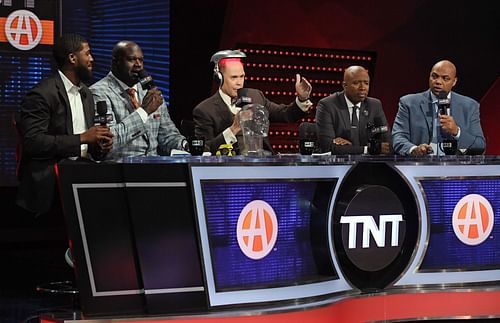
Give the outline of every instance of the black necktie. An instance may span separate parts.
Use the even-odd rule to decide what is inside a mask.
[[[357,114],[356,112],[358,108],[357,106],[353,106],[352,108],[351,123],[351,141],[353,146],[358,146],[360,145],[359,140],[358,119]]]

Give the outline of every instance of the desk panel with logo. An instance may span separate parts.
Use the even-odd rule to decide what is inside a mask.
[[[146,314],[215,311],[219,308],[309,302],[341,295],[354,295],[364,292],[396,292],[400,289],[466,286],[473,288],[496,285],[500,279],[499,227],[500,215],[500,170],[497,159],[453,160],[424,164],[420,161],[359,159],[343,162],[331,157],[302,157],[288,159],[268,158],[254,160],[220,157],[134,159],[117,164],[62,163],[59,167],[61,185],[70,235],[73,244],[83,308],[87,315],[131,313]]]

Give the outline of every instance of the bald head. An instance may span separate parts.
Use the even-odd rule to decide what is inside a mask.
[[[370,80],[368,72],[364,67],[360,66],[351,66],[346,68],[344,72],[343,86],[346,97],[354,104],[358,103],[365,100],[368,94],[369,88]]]
[[[439,96],[439,92],[444,92],[449,93],[455,85],[457,81],[457,73],[455,65],[451,61],[447,60],[443,60],[438,62],[432,67],[429,78],[429,87],[434,95]]]
[[[138,82],[138,72],[143,70],[144,57],[141,48],[134,41],[119,41],[114,47],[112,51],[112,59],[111,70],[113,75],[129,86],[132,86]]]
[[[344,82],[346,82],[346,80],[350,80],[356,75],[359,73],[366,73],[368,76],[368,72],[364,67],[360,66],[350,66],[344,70]]]

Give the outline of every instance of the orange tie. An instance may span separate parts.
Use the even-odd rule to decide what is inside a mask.
[[[137,91],[133,88],[128,88],[127,90],[127,94],[128,93],[132,103],[135,109],[139,108],[140,106],[140,104],[137,99],[135,94],[136,92]]]

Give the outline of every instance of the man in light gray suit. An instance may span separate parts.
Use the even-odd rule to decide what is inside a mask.
[[[109,160],[119,160],[124,157],[147,156],[168,155],[172,149],[186,149],[187,141],[180,133],[171,119],[159,89],[155,87],[148,90],[143,89],[139,81],[139,73],[143,71],[144,56],[140,47],[132,41],[121,41],[116,44],[112,52],[112,62],[111,71],[102,79],[90,87],[96,103],[102,100],[106,102],[108,112],[114,116],[109,125],[113,136],[113,148],[105,158]]]
[[[479,103],[470,98],[451,91],[457,82],[456,69],[453,63],[444,59],[433,66],[429,77],[429,90],[421,93],[407,95],[400,98],[399,109],[394,122],[392,133],[394,151],[401,155],[421,156],[438,153],[438,136],[447,136],[457,140],[457,148],[467,153],[480,154],[484,152],[485,146],[485,139],[480,125],[479,108]],[[445,115],[438,114],[438,97],[442,91],[450,102],[450,115]]]

